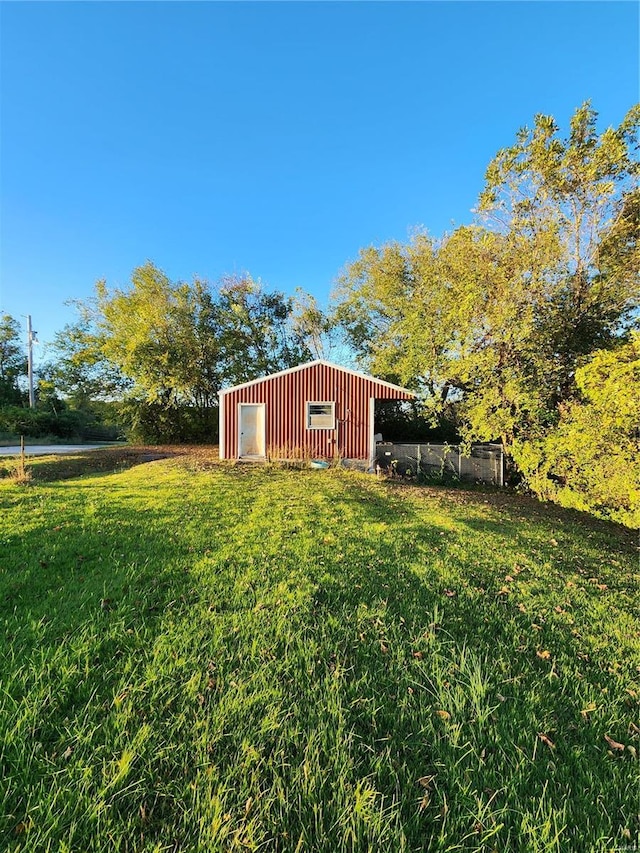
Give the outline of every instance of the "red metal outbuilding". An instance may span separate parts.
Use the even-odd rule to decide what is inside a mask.
[[[361,373],[321,360],[317,360],[220,391],[220,459],[343,458],[373,461],[375,451],[374,430],[374,403],[376,399],[393,400],[412,400],[415,395],[406,389]]]

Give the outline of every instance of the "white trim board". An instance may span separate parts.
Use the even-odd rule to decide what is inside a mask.
[[[219,459],[226,459],[225,434],[225,403],[224,399],[220,399],[219,404]]]
[[[323,429],[332,430],[336,430],[336,405],[335,401],[324,401],[308,400],[305,404],[305,430],[319,430]],[[310,409],[311,405],[331,406],[331,417],[332,421],[331,426],[317,426],[311,425],[310,420],[311,416]]]
[[[369,400],[369,428],[368,432],[369,454],[369,468],[373,468],[375,461],[376,452],[375,441],[375,398],[371,397]]]

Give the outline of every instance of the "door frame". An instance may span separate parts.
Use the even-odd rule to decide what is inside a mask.
[[[375,397],[369,397],[369,407],[368,452],[368,457],[369,469],[374,470],[376,454],[375,433]]]
[[[261,403],[239,402],[238,404],[237,451],[237,458],[242,459],[262,459],[266,458],[266,403]],[[262,409],[262,440],[261,445],[263,450],[262,454],[241,454],[242,446],[242,407],[258,407]],[[257,430],[257,436],[259,439],[259,433]]]

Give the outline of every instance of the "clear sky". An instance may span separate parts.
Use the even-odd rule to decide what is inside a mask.
[[[344,3],[0,2],[1,52],[0,105],[1,133],[0,309],[20,319],[29,312],[43,342],[75,316],[64,300],[89,297],[98,278],[124,288],[133,268],[151,259],[173,279],[190,280],[195,274],[213,281],[226,273],[248,271],[268,287],[290,293],[299,285],[325,303],[337,275],[361,247],[407,237],[412,228],[422,225],[435,236],[470,219],[488,161],[540,112],[552,114],[564,129],[573,110],[588,98],[599,113],[601,129],[618,124],[639,96],[639,5],[634,2],[362,2]]]

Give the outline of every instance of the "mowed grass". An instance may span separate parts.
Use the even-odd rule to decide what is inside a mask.
[[[639,798],[638,686],[640,658],[637,561],[635,534],[582,516],[507,495],[394,485],[351,472],[322,472],[228,465],[186,455],[122,470],[60,481],[37,481],[27,487],[0,485],[0,849],[14,851],[503,851],[592,851],[637,848]]]

